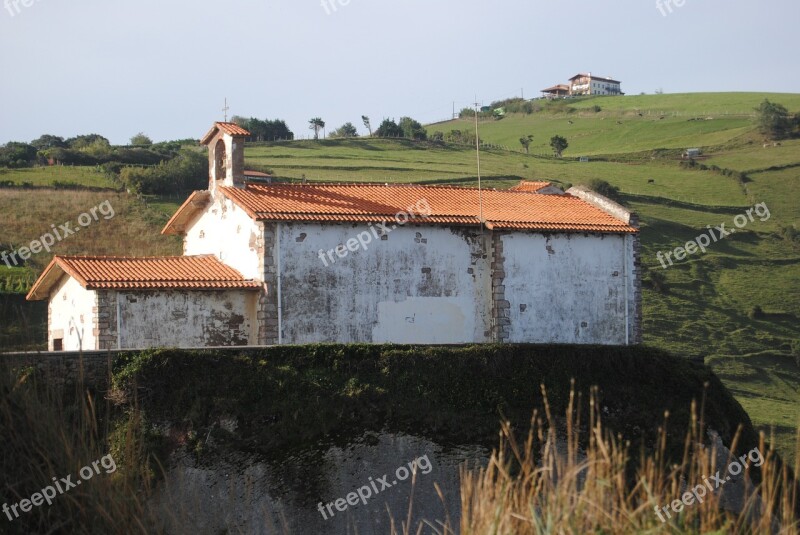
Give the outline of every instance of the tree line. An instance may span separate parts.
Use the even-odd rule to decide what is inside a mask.
[[[368,131],[370,137],[393,138],[406,138],[416,140],[428,140],[427,129],[419,122],[410,117],[405,116],[396,121],[385,117],[377,129],[373,131],[370,118],[364,114],[361,118],[364,126]],[[359,137],[357,129],[352,122],[347,122],[331,132],[327,137],[337,139]],[[314,139],[319,139],[320,133],[326,126],[325,121],[319,117],[309,119],[309,129],[313,131]]]

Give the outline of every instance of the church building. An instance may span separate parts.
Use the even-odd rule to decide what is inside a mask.
[[[209,189],[193,192],[162,230],[163,234],[183,236],[183,256],[141,258],[56,256],[32,288],[28,300],[49,300],[49,350],[137,349],[161,346],[194,347],[237,346],[334,342],[441,344],[499,342],[522,343],[631,344],[641,343],[641,276],[638,225],[634,214],[604,197],[579,187],[563,192],[548,183],[524,182],[510,190],[394,184],[264,183],[245,174],[244,145],[250,133],[233,123],[217,122],[202,140],[209,153]]]

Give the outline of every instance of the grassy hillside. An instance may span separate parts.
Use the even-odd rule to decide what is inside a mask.
[[[536,154],[552,154],[548,140],[555,135],[565,136],[571,143],[564,156],[614,155],[658,149],[684,149],[690,147],[719,147],[736,142],[751,131],[754,108],[765,98],[782,103],[791,109],[800,109],[800,95],[741,93],[709,93],[644,96],[598,97],[560,100],[552,102],[536,101],[543,111],[529,115],[511,115],[499,121],[491,120],[482,121],[479,134],[485,142],[505,145],[512,149],[520,149],[519,138],[531,134],[535,135],[529,151]],[[431,131],[448,131],[452,129],[473,129],[472,121],[467,118],[433,125]],[[593,106],[599,106],[602,111],[594,112]]]
[[[533,115],[513,115],[479,125],[482,141],[512,150],[488,149],[481,153],[483,185],[504,188],[522,179],[552,180],[564,184],[578,184],[598,177],[620,188],[623,200],[642,217],[643,263],[648,271],[644,296],[646,343],[683,355],[704,355],[762,429],[776,424],[778,444],[791,456],[792,432],[800,422],[800,364],[792,353],[792,342],[800,339],[800,242],[788,230],[800,222],[800,141],[787,141],[765,148],[753,125],[752,109],[765,98],[800,111],[800,94],[710,94],[603,97],[563,100]],[[355,139],[252,144],[246,150],[247,167],[271,171],[282,180],[403,182],[475,185],[477,173],[474,149],[462,146],[442,146],[405,140]],[[157,200],[146,209],[140,201],[121,194],[12,189],[0,191],[0,199],[8,209],[4,216],[0,243],[25,243],[39,236],[52,223],[67,221],[111,195],[123,216],[95,224],[87,232],[59,244],[55,251],[110,254],[159,254],[180,252],[179,240],[168,240],[157,233],[180,199]],[[664,271],[656,257],[658,251],[670,251],[706,231],[707,225],[733,227],[733,218],[758,203],[765,203],[771,215],[766,221],[755,220],[730,237]],[[99,186],[102,182],[92,169],[10,171],[0,179],[50,185],[54,180]],[[707,158],[701,163],[748,174],[745,180],[716,171],[681,168],[677,158],[680,150],[692,146],[704,147]],[[570,146],[562,160],[552,158],[546,142],[556,133],[568,138]],[[471,121],[455,121],[431,126],[428,131],[472,128]],[[31,277],[50,257],[41,254],[33,261],[31,272],[16,272],[15,277]],[[521,153],[518,137],[533,133],[532,155]],[[657,291],[649,281],[664,277],[663,290]],[[579,154],[592,157],[588,164],[576,161]],[[752,314],[758,306],[764,314]]]

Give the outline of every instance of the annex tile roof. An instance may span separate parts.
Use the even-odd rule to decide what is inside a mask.
[[[539,181],[527,181],[523,180],[517,185],[509,189],[513,191],[535,192],[550,186],[553,185],[549,182]]]
[[[258,171],[250,170],[244,170],[243,173],[245,177],[269,178],[273,177],[270,174]]]
[[[216,122],[205,136],[201,140],[201,144],[207,145],[219,130],[234,137],[246,137],[252,134],[247,130],[234,123],[228,122]]]
[[[253,219],[261,221],[368,222],[378,222],[391,219],[401,212],[414,214],[408,223],[426,225],[485,225],[489,228],[554,231],[614,233],[637,233],[636,228],[577,197],[569,195],[531,195],[530,192],[445,186],[386,185],[379,184],[247,184],[245,188],[220,187],[219,191],[247,212]],[[174,234],[178,231],[168,224],[163,233]],[[173,219],[190,219],[188,214],[176,214]]]
[[[43,300],[48,298],[50,292],[63,276],[68,275],[74,278],[86,289],[143,290],[197,290],[260,289],[259,282],[244,279],[238,271],[224,264],[212,255],[167,257],[108,257],[86,256],[55,256],[34,285],[27,297],[28,300]]]

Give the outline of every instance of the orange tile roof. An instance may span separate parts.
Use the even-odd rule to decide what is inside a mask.
[[[410,209],[416,213],[415,204],[425,201],[430,208],[430,216],[411,219],[410,223],[433,224],[481,225],[479,205],[482,197],[483,219],[488,227],[531,230],[618,233],[636,233],[637,229],[582,200],[570,195],[534,195],[521,191],[485,189],[480,195],[478,189],[443,186],[384,185],[376,184],[247,184],[245,189],[221,187],[219,191],[243,208],[253,219],[265,221],[380,222]],[[175,233],[168,225],[163,232]]]
[[[192,290],[259,289],[259,282],[244,279],[238,271],[224,264],[212,255],[165,257],[103,257],[81,256],[55,256],[34,285],[27,297],[28,300],[40,300],[47,299],[51,290],[65,274],[75,278],[85,289],[146,290],[160,290],[165,289]]]
[[[251,177],[269,178],[273,176],[270,174],[258,171],[250,170],[246,170],[242,173],[247,177],[253,176]]]
[[[201,140],[201,144],[207,145],[217,132],[221,130],[221,131],[235,137],[244,136],[249,136],[252,134],[247,130],[234,123],[228,122],[216,122],[205,136]]]
[[[544,188],[548,187],[552,185],[550,182],[538,181],[527,181],[523,180],[519,184],[509,189],[512,191],[516,191],[535,192]]]

